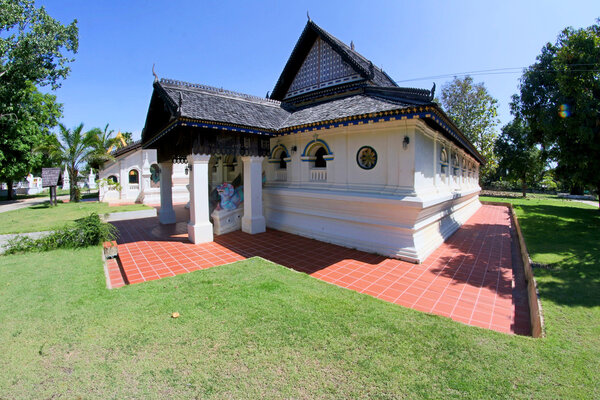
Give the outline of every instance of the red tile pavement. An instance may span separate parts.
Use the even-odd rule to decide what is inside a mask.
[[[113,259],[106,260],[106,273],[108,273],[108,277],[107,282],[109,288],[115,288],[124,286],[125,282],[120,269],[117,259]]]
[[[198,245],[188,243],[186,221],[168,225],[159,225],[157,218],[114,222],[119,230],[119,267],[108,266],[109,280],[114,287],[167,277],[259,256],[290,268],[300,271],[327,282],[417,310],[444,316],[463,323],[507,333],[530,335],[529,314],[525,283],[511,233],[513,229],[507,207],[485,205],[422,264],[415,264],[326,243],[274,230],[252,236],[239,231],[215,237],[215,242]],[[178,222],[187,220],[188,211],[179,205],[176,209]]]

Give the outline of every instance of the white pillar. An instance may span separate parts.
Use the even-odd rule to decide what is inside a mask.
[[[209,172],[208,163],[210,159],[210,155],[202,154],[192,154],[187,157],[188,163],[192,165],[190,173],[190,220],[188,223],[188,239],[195,244],[204,243],[213,241],[213,226],[209,219],[209,195],[208,188],[209,184],[208,177]]]
[[[251,234],[261,233],[266,231],[266,226],[265,219],[263,215],[262,186],[262,163],[265,157],[246,156],[241,158],[243,162],[244,190],[244,215],[242,219],[242,231]]]
[[[66,165],[63,174],[63,183],[62,188],[63,190],[67,190],[70,189],[70,180],[67,168],[67,166]]]
[[[143,159],[141,176],[140,185],[140,191],[143,195],[149,190],[151,185],[150,182],[151,176],[150,165],[148,160],[148,156],[147,152],[143,150]]]
[[[96,189],[95,174],[92,168],[90,168],[90,172],[88,178],[88,187],[91,189]]]
[[[176,222],[175,211],[174,213],[172,198],[172,168],[173,166],[172,162],[163,162],[159,164],[160,170],[160,201],[161,205],[159,213],[159,220],[161,224],[170,224]]]
[[[219,185],[225,181],[223,167],[224,163],[223,162],[223,156],[220,156],[216,165],[217,171],[216,178],[216,182],[213,182],[213,184]]]

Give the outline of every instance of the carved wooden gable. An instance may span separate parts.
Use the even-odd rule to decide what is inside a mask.
[[[295,77],[285,97],[288,98],[330,86],[341,84],[362,79],[361,75],[356,72],[352,67],[343,61],[341,56],[330,46],[319,37],[315,41],[311,49]]]

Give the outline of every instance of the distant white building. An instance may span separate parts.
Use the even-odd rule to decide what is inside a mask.
[[[99,200],[111,203],[133,203],[160,204],[160,170],[157,163],[156,150],[142,150],[141,142],[137,142],[111,153],[116,159],[105,163],[99,173]],[[186,171],[186,165],[178,164],[173,169],[172,182],[173,203],[183,203],[189,201],[189,192],[187,188],[188,178]]]

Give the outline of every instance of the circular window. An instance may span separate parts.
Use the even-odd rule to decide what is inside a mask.
[[[368,146],[362,146],[358,151],[356,156],[358,165],[363,169],[368,170],[374,168],[377,163],[377,159],[378,157],[376,151],[372,147]]]

